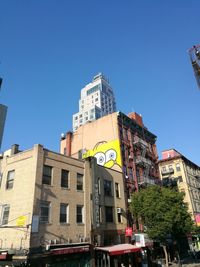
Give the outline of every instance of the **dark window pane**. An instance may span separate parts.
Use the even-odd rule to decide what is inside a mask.
[[[79,206],[78,204],[77,209],[77,223],[83,223],[83,213],[82,215],[83,211],[83,206]]]
[[[44,223],[48,223],[49,221],[50,207],[50,203],[48,202],[41,202],[40,207],[40,221]]]
[[[69,175],[69,171],[65,170],[62,170],[61,175],[61,187],[66,188],[70,187],[69,186],[68,179]]]
[[[119,184],[117,183],[115,183],[115,185],[116,197],[119,198],[120,197],[119,188]]]
[[[11,171],[9,171],[7,175],[6,189],[9,189],[13,188],[14,181],[15,171],[13,170]]]
[[[83,189],[83,175],[78,173],[77,174],[77,190],[82,191]]]
[[[8,205],[4,206],[3,211],[2,223],[3,225],[8,224],[8,220],[9,216],[10,207],[11,206]]]
[[[60,204],[60,223],[67,223],[67,209],[68,205],[66,204]]]
[[[111,181],[105,180],[104,181],[104,195],[107,196],[112,196],[111,183]]]
[[[52,171],[52,167],[50,166],[49,166],[44,165],[43,170],[42,184],[52,185],[51,184]]]
[[[113,222],[113,208],[111,207],[105,207],[105,216],[106,222]]]

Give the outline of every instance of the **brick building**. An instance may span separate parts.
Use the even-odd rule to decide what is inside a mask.
[[[133,192],[139,190],[139,188],[150,184],[155,184],[159,178],[159,174],[157,162],[158,158],[156,147],[156,136],[145,127],[143,123],[142,116],[135,113],[131,113],[127,116],[121,112],[115,112],[99,119],[81,126],[74,133],[68,132],[61,137],[60,148],[60,153],[77,158],[86,158],[91,155],[97,158],[97,164],[113,169],[121,171],[123,174],[124,190],[126,206],[128,207],[128,203],[131,201],[130,197]],[[132,226],[131,220],[129,220],[129,224]]]
[[[122,173],[118,171],[105,168],[96,164],[96,159],[91,157],[86,160],[81,160],[68,157],[48,150],[40,145],[36,145],[31,149],[24,151],[19,151],[17,145],[14,145],[10,151],[6,152],[1,156],[0,163],[0,171],[1,175],[0,188],[0,246],[1,250],[9,251],[12,249],[14,256],[20,251],[30,256],[35,253],[49,253],[52,255],[68,254],[68,260],[76,254],[82,252],[90,253],[89,245],[106,245],[124,243],[124,234],[127,223],[125,213],[125,206]],[[90,260],[88,255],[84,260]],[[0,253],[0,260],[2,256]]]

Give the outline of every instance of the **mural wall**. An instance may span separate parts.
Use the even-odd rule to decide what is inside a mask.
[[[87,152],[83,154],[83,158],[91,157],[95,157],[97,160],[97,164],[103,166],[107,168],[110,168],[119,167],[121,170],[122,166],[121,156],[120,149],[120,143],[118,139],[108,142],[106,141],[98,142],[92,150],[88,150]]]

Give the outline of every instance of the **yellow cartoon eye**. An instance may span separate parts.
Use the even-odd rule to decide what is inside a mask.
[[[105,154],[106,158],[106,162],[110,161],[111,160],[115,161],[117,157],[117,154],[115,150],[113,149],[108,150]]]
[[[103,166],[104,165],[106,161],[106,157],[104,153],[100,152],[96,153],[94,156],[97,160],[97,164]]]

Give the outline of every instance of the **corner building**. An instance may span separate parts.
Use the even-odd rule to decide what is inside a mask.
[[[96,157],[98,164],[102,166],[120,171],[123,173],[124,190],[126,205],[131,201],[131,195],[134,191],[138,191],[140,187],[146,186],[150,184],[154,184],[158,182],[159,174],[157,162],[158,158],[156,147],[156,136],[145,127],[141,116],[136,113],[131,113],[127,116],[121,112],[116,112],[89,123],[85,124],[78,128],[76,132],[67,132],[66,135],[61,137],[60,153],[77,158],[86,158],[90,156]],[[128,223],[132,226],[131,222]]]
[[[188,204],[188,210],[197,226],[200,226],[200,167],[188,159],[176,150],[174,149],[170,149],[162,152],[162,160],[159,161],[159,168],[160,176],[163,182],[167,184],[170,180],[176,182],[178,190],[185,193],[184,201]]]
[[[96,159],[91,157],[86,160],[81,160],[72,158],[50,151],[39,145],[35,145],[31,149],[23,151],[19,151],[18,146],[14,145],[11,150],[4,153],[0,160],[0,171],[1,175],[0,190],[0,240],[1,248],[5,253],[0,255],[0,261],[3,256],[13,257],[19,255],[21,259],[28,260],[35,259],[43,254],[50,259],[55,260],[57,256],[67,256],[66,263],[78,266],[79,262],[85,261],[82,266],[88,266],[91,257],[90,252],[90,245],[97,245],[102,246],[106,245],[123,243],[125,238],[124,230],[127,224],[125,213],[124,191],[123,186],[122,173],[115,170],[107,169],[96,164]],[[12,248],[12,255],[8,254]]]

